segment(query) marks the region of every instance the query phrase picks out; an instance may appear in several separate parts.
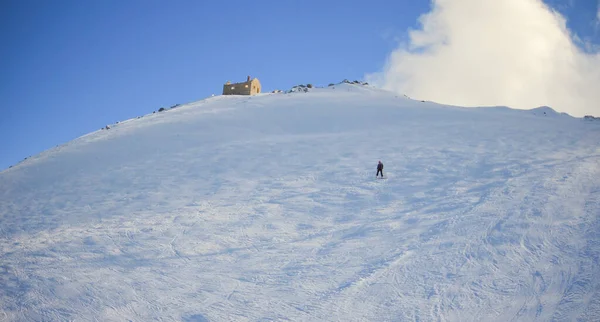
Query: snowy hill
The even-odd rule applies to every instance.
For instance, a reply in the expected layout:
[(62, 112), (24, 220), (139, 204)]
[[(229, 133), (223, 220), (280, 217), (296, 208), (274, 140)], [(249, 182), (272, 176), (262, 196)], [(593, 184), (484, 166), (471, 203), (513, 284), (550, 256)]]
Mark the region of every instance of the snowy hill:
[[(0, 320), (13, 321), (276, 321), (531, 321), (600, 320), (600, 124), (555, 113), (546, 107), (529, 112), (504, 108), (460, 108), (415, 101), (367, 86), (345, 84), (297, 93), (215, 97), (113, 125), (31, 158), (0, 173)], [(382, 160), (387, 180), (375, 180), (376, 161)]]

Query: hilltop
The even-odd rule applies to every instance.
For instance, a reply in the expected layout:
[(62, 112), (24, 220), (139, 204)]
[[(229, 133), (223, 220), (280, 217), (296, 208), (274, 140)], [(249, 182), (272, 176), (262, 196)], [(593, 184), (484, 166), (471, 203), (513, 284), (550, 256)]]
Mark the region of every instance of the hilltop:
[[(343, 83), (328, 87), (251, 96), (217, 96), (114, 124), (32, 157), (0, 173), (0, 316), (7, 320), (198, 321), (260, 321), (279, 320), (308, 321), (417, 321), (597, 320), (600, 316), (600, 241), (600, 125), (559, 113), (547, 107), (529, 111), (500, 108), (464, 108), (414, 100), (362, 84)], [(377, 160), (382, 160), (387, 180), (375, 180)]]

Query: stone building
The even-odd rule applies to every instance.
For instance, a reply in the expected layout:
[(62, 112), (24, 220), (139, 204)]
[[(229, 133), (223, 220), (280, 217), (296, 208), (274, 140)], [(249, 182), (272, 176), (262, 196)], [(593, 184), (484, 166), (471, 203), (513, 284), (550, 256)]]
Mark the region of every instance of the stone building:
[(261, 84), (257, 78), (251, 79), (249, 75), (246, 82), (236, 83), (232, 83), (228, 82), (224, 84), (223, 89), (223, 95), (253, 95), (257, 94), (261, 92)]

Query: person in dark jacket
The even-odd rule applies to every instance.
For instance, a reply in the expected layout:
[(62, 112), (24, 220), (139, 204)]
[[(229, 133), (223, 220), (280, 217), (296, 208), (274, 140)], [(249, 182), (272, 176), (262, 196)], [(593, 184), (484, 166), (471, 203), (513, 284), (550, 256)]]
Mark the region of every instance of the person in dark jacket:
[(383, 177), (383, 164), (380, 160), (377, 166), (377, 172), (376, 176), (377, 178), (380, 172), (381, 174), (382, 179)]

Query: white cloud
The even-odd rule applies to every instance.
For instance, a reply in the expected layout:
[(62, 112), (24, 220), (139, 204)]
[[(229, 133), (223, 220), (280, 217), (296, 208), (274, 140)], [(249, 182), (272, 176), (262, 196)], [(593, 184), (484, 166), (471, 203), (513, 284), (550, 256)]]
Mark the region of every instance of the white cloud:
[(576, 46), (562, 16), (551, 10), (539, 0), (432, 0), (432, 11), (420, 17), (422, 29), (410, 31), (410, 41), (393, 52), (389, 57), (383, 72), (367, 75), (368, 81), (388, 89), (416, 98), (464, 106), (506, 105), (515, 108), (528, 109), (544, 105), (575, 116), (591, 114), (600, 116), (600, 53), (585, 53)]

